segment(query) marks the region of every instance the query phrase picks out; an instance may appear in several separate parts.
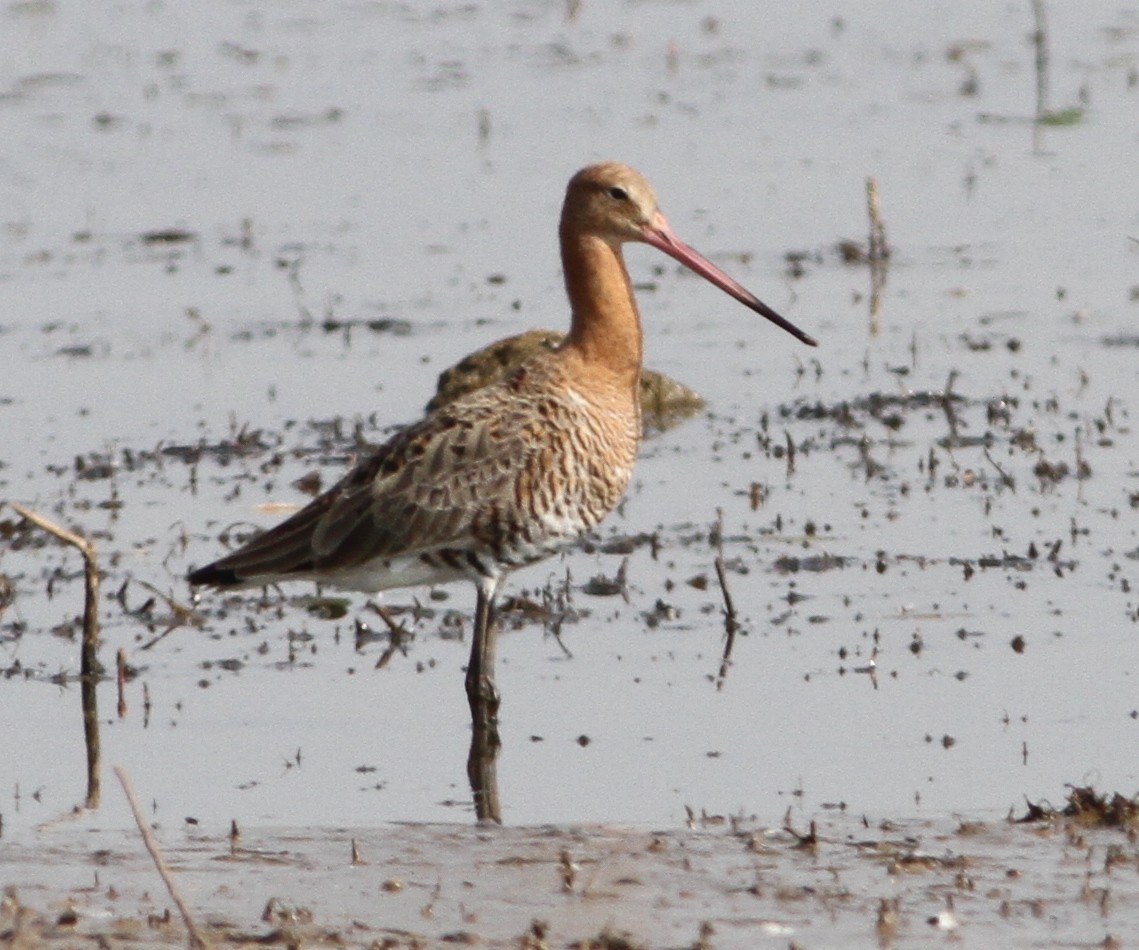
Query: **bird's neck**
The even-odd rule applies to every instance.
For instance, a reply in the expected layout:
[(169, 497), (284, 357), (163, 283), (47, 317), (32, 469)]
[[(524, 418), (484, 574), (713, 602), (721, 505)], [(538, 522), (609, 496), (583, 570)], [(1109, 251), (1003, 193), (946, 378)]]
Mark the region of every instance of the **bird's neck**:
[(565, 345), (578, 351), (586, 363), (597, 369), (610, 372), (634, 387), (639, 383), (643, 351), (642, 328), (631, 284), (620, 249), (595, 236), (569, 233), (564, 229), (560, 238), (564, 275), (572, 312), (571, 326)]

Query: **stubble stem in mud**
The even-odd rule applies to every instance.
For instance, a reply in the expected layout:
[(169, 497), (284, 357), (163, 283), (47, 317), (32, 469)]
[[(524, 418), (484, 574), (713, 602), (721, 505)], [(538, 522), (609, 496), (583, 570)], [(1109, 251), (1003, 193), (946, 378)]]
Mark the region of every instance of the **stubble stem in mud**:
[(209, 950), (210, 945), (198, 929), (165, 861), (150, 829), (143, 817), (129, 776), (122, 767), (116, 766), (114, 770), (124, 791), (146, 848), (152, 859), (158, 872), (180, 913), (189, 932), (191, 945), (198, 950)]

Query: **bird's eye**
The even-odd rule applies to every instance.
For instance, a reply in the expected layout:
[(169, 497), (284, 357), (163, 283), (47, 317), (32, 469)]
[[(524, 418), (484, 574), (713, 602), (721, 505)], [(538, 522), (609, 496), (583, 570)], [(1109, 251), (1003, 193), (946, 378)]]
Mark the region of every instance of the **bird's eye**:
[(613, 186), (607, 189), (607, 192), (610, 197), (616, 200), (625, 201), (629, 200), (629, 194), (625, 189), (619, 186)]

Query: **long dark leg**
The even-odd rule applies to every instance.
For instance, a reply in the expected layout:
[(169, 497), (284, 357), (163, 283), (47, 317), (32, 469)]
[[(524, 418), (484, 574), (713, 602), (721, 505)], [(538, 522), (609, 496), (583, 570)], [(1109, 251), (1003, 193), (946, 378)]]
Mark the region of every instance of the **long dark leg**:
[(479, 586), (477, 590), (477, 603), (474, 621), (474, 631), (470, 659), (466, 675), (466, 690), (473, 717), (484, 711), (490, 720), (496, 721), (499, 702), (499, 698), (494, 681), (494, 673), (496, 646), (494, 606), (494, 593)]
[(498, 728), (499, 697), (494, 681), (496, 636), (494, 612), (494, 591), (478, 586), (477, 601), (472, 648), (466, 676), (466, 688), (472, 719), (472, 736), (467, 769), (478, 820), (501, 823), (501, 811), (498, 794), (496, 760), (501, 744)]

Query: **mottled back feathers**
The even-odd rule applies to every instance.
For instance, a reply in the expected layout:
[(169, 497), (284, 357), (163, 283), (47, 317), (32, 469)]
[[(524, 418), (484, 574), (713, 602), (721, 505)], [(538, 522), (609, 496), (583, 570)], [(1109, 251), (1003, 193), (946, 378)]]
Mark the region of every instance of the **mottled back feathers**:
[(259, 585), (293, 577), (315, 579), (373, 590), (419, 582), (425, 566), (441, 580), (496, 574), (549, 555), (594, 526), (616, 504), (630, 477), (641, 425), (635, 392), (605, 392), (598, 403), (578, 391), (566, 377), (566, 355), (556, 351), (539, 353), (502, 382), (467, 395), (397, 434), (322, 496), (232, 554), (191, 575), (191, 583), (225, 587)]

